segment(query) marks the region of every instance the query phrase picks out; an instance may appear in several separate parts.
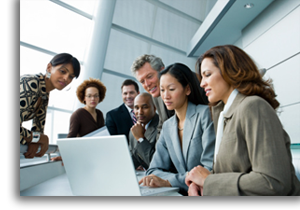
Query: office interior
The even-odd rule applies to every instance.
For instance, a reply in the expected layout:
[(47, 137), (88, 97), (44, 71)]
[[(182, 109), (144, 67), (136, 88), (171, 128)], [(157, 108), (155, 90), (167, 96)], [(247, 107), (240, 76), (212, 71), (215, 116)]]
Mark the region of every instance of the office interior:
[[(83, 106), (76, 97), (76, 88), (82, 81), (91, 77), (100, 79), (107, 88), (105, 99), (96, 107), (105, 114), (122, 103), (121, 90), (121, 84), (126, 79), (136, 80), (130, 70), (132, 62), (139, 56), (143, 54), (153, 54), (161, 58), (166, 66), (176, 62), (184, 63), (194, 71), (197, 58), (207, 50), (214, 46), (226, 44), (232, 44), (241, 48), (253, 58), (259, 68), (265, 70), (264, 79), (272, 78), (279, 105), (278, 115), (291, 140), (291, 149), (296, 175), (300, 180), (300, 44), (300, 0), (123, 0), (21, 0), (20, 5), (20, 75), (45, 72), (47, 64), (56, 53), (67, 52), (78, 58), (81, 64), (81, 74), (64, 91), (53, 91), (49, 101), (45, 131), (49, 137), (51, 151), (42, 158), (25, 159), (22, 154), (22, 146), (20, 150), (20, 193), (46, 182), (65, 173), (64, 169), (60, 162), (50, 162), (49, 158), (56, 152), (56, 141), (59, 135), (68, 133), (70, 115), (78, 108)], [(26, 122), (24, 126), (30, 128), (31, 122)], [(139, 84), (140, 91), (145, 92), (144, 88)], [(39, 191), (40, 195), (48, 193)], [(35, 60), (34, 66), (31, 60)]]

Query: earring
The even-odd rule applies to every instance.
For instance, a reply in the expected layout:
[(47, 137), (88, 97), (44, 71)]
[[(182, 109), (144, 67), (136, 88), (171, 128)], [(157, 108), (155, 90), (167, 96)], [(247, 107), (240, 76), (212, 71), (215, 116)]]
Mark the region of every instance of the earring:
[(50, 72), (46, 72), (46, 78), (50, 78), (51, 77), (51, 73)]

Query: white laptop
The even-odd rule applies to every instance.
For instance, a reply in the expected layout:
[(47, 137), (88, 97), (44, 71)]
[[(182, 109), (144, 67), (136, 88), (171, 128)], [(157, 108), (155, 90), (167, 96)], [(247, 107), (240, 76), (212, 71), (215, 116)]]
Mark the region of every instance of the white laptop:
[(176, 187), (152, 188), (139, 186), (138, 181), (130, 153), (125, 135), (115, 135), (113, 136), (87, 137), (75, 138), (63, 138), (57, 140), (58, 147), (63, 161), (66, 172), (73, 194), (79, 196), (153, 196), (166, 195), (167, 192), (176, 192), (180, 189)]
[(110, 134), (106, 126), (104, 126), (92, 132), (85, 135), (84, 137), (89, 137), (104, 136), (109, 136)]

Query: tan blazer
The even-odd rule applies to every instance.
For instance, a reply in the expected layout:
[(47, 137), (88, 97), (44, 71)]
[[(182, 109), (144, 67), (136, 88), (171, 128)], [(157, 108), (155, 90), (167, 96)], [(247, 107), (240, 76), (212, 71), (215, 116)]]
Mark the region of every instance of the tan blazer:
[[(290, 149), (290, 140), (288, 135), (283, 128), (279, 119), (274, 109), (263, 99), (257, 96), (246, 96), (239, 93), (236, 97), (233, 103), (225, 115), (224, 131), (218, 154), (213, 169), (213, 173), (206, 178), (203, 188), (203, 194), (216, 196), (223, 195), (300, 195), (300, 183), (296, 176), (292, 161)], [(220, 111), (224, 109), (224, 104), (221, 102), (212, 109), (215, 131), (217, 127), (217, 122)]]

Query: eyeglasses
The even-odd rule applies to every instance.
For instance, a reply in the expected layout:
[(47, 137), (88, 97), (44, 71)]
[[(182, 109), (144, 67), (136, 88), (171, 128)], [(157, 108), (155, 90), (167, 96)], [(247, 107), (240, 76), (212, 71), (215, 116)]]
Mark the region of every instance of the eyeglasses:
[(89, 98), (87, 99), (95, 98), (95, 99), (100, 97), (98, 96), (100, 95), (86, 95), (85, 97)]

